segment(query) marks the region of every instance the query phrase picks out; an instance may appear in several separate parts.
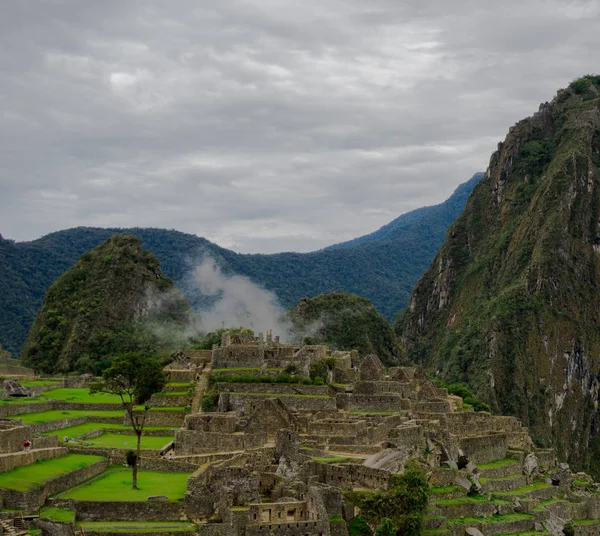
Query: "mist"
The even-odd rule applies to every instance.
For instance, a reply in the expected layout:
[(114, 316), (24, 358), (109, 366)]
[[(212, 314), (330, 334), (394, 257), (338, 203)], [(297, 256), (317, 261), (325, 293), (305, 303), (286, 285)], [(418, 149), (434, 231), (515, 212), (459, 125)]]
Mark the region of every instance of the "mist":
[(193, 281), (198, 287), (202, 294), (218, 297), (211, 308), (200, 313), (202, 330), (209, 332), (224, 327), (245, 327), (257, 332), (264, 332), (268, 329), (273, 329), (273, 335), (279, 335), (282, 341), (286, 341), (292, 324), (282, 319), (284, 309), (279, 305), (276, 295), (258, 286), (245, 276), (224, 274), (213, 258), (207, 257), (193, 271)]

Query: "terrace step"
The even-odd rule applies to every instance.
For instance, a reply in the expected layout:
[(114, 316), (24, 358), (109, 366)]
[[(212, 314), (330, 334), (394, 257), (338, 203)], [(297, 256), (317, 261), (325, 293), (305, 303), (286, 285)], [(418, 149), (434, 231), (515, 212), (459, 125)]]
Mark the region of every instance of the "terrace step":
[(510, 458), (505, 458), (505, 459), (492, 462), (485, 464), (480, 464), (477, 468), (482, 478), (500, 478), (521, 473), (521, 465), (518, 459)]
[(550, 484), (542, 483), (534, 483), (505, 492), (495, 492), (494, 496), (505, 499), (510, 500), (516, 497), (545, 500), (555, 497), (558, 492), (558, 488)]
[(436, 507), (441, 516), (449, 518), (476, 517), (485, 517), (493, 515), (497, 512), (497, 506), (483, 497), (472, 497), (464, 496), (456, 499), (444, 499), (436, 501)]
[(468, 517), (448, 520), (449, 526), (454, 527), (460, 526), (466, 528), (473, 527), (478, 529), (487, 536), (498, 536), (504, 534), (511, 534), (515, 535), (534, 531), (535, 527), (535, 516), (527, 514), (509, 514), (505, 515), (498, 515), (485, 518)]
[(17, 467), (14, 473), (3, 473), (0, 491), (6, 508), (22, 510), (28, 512), (37, 510), (46, 500), (49, 496), (63, 491), (79, 484), (103, 472), (106, 468), (108, 463), (106, 459), (96, 456), (77, 456), (69, 454), (69, 455), (41, 461), (29, 470), (27, 466)]
[(600, 520), (586, 519), (580, 520), (574, 520), (573, 524), (574, 528), (574, 532), (575, 536), (597, 536), (600, 532)]
[(527, 480), (524, 475), (516, 474), (503, 477), (495, 478), (482, 478), (480, 479), (484, 492), (494, 492), (498, 491), (502, 492), (509, 491), (525, 487), (527, 484)]
[(143, 536), (155, 536), (159, 534), (162, 536), (174, 536), (193, 533), (197, 532), (197, 525), (187, 522), (168, 521), (166, 522), (157, 522), (105, 521), (78, 522), (74, 530), (76, 534), (81, 532), (87, 536), (124, 536), (128, 535)]
[(440, 516), (424, 516), (423, 521), (423, 530), (438, 530), (447, 528), (447, 518)]

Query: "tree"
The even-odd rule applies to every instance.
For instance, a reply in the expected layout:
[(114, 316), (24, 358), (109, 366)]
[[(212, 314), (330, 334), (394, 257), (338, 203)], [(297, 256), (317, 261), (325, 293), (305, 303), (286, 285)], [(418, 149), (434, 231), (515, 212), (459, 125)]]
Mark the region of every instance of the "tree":
[[(156, 359), (147, 357), (137, 352), (127, 352), (116, 357), (112, 362), (111, 366), (103, 372), (102, 381), (90, 384), (90, 394), (101, 392), (119, 395), (124, 408), (130, 420), (132, 428), (137, 438), (137, 447), (135, 455), (128, 455), (127, 463), (132, 467), (132, 489), (137, 489), (137, 476), (141, 445), (141, 439), (149, 407), (146, 404), (153, 394), (161, 391), (167, 382), (167, 377), (160, 362)], [(136, 410), (136, 405), (143, 405), (143, 411)]]

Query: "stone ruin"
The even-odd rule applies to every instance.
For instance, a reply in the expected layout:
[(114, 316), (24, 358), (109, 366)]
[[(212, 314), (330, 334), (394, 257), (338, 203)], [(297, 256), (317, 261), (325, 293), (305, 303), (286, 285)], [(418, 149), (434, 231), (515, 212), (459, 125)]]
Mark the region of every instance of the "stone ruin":
[[(203, 375), (210, 375), (212, 369), (255, 369), (257, 375), (292, 364), (305, 376), (313, 359), (331, 358), (335, 361), (329, 385), (216, 382), (212, 387), (219, 395), (215, 411), (188, 415), (171, 448), (170, 458), (200, 467), (189, 479), (185, 505), (189, 516), (199, 523), (199, 535), (347, 535), (346, 525), (338, 520), (350, 521), (356, 514), (353, 507), (345, 503), (342, 490), (387, 490), (394, 474), (403, 472), (407, 459), (416, 460), (425, 469), (433, 490), (423, 534), (452, 535), (475, 534), (515, 534), (557, 525), (564, 527), (566, 519), (600, 519), (600, 494), (576, 494), (567, 487), (574, 480), (567, 466), (558, 466), (553, 450), (535, 448), (528, 432), (516, 418), (475, 411), (431, 381), (419, 367), (392, 367), (387, 370), (376, 355), (366, 356), (357, 367), (357, 353), (332, 353), (324, 346), (284, 345), (268, 331), (266, 337), (249, 337), (235, 341), (225, 332), (221, 344), (212, 348), (210, 361), (203, 366)], [(574, 534), (600, 534), (600, 520), (579, 531)]]

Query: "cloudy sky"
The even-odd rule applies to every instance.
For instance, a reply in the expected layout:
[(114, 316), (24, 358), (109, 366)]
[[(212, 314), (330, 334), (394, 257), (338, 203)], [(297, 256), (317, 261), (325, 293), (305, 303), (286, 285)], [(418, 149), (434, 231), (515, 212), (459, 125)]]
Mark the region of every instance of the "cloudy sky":
[(370, 232), (410, 209), (444, 200), (458, 184), (486, 167), (491, 153), (513, 123), (537, 110), (538, 105), (579, 75), (600, 71), (600, 1), (506, 0), (499, 2), (476, 0), (69, 0), (7, 0), (0, 3), (0, 232), (5, 237), (24, 241), (71, 226), (148, 226), (172, 228), (206, 237), (226, 247), (245, 252), (306, 251)]

